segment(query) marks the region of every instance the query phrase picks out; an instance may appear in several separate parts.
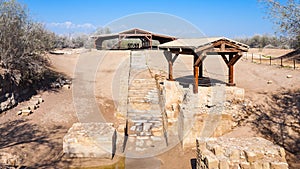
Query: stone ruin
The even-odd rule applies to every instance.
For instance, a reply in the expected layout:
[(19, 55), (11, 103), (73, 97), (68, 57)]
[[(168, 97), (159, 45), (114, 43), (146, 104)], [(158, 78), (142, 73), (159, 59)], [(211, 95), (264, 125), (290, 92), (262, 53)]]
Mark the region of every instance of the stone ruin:
[(265, 139), (257, 137), (249, 138), (197, 138), (197, 169), (227, 169), (231, 168), (250, 169), (287, 169), (288, 165), (285, 158), (285, 150), (282, 148)]
[(245, 138), (224, 138), (221, 136), (231, 131), (237, 125), (236, 118), (243, 105), (244, 97), (244, 90), (240, 88), (223, 86), (219, 84), (208, 87), (199, 87), (199, 94), (193, 94), (192, 86), (188, 89), (183, 89), (178, 82), (164, 81), (161, 86), (165, 96), (165, 102), (168, 125), (168, 131), (174, 132), (181, 137), (182, 145), (187, 148), (192, 147), (197, 143), (197, 154), (196, 158), (197, 164), (197, 169), (227, 169), (231, 168), (244, 169), (287, 169), (288, 165), (285, 156), (285, 150), (282, 148), (265, 139), (257, 137)]
[(74, 123), (72, 127), (69, 129), (68, 133), (64, 136), (63, 143), (63, 152), (69, 157), (97, 157), (106, 158), (110, 159), (115, 152), (117, 143), (116, 142), (118, 137), (116, 132), (111, 123)]
[[(249, 168), (276, 169), (284, 169), (288, 167), (285, 157), (285, 153), (284, 149), (262, 138), (223, 138), (222, 136), (230, 131), (239, 124), (236, 121), (239, 111), (243, 107), (244, 97), (244, 89), (236, 87), (228, 87), (224, 84), (215, 84), (205, 87), (199, 87), (198, 95), (193, 93), (193, 87), (183, 88), (178, 82), (172, 81), (167, 81), (165, 77), (159, 74), (154, 73), (156, 82), (152, 78), (136, 77), (130, 77), (136, 73), (147, 68), (142, 66), (146, 59), (136, 53), (132, 52), (131, 63), (127, 63), (122, 72), (120, 83), (120, 97), (118, 106), (115, 115), (119, 121), (119, 125), (115, 128), (112, 124), (100, 123), (75, 123), (64, 138), (64, 153), (71, 157), (91, 157), (110, 158), (116, 153), (120, 153), (124, 155), (124, 140), (128, 138), (125, 155), (127, 153), (137, 158), (148, 153), (159, 152), (163, 152), (176, 145), (180, 144), (185, 148), (195, 147), (197, 139), (197, 154), (196, 156), (198, 169), (217, 169), (238, 168), (245, 169)], [(128, 71), (130, 71), (130, 75), (128, 78)], [(129, 80), (133, 83), (128, 84)]]
[[(197, 139), (197, 165), (198, 169), (225, 169), (229, 168), (254, 169), (287, 169), (288, 165), (285, 159), (285, 152), (283, 148), (275, 145), (271, 142), (259, 137), (249, 138), (224, 138), (221, 136), (231, 131), (237, 124), (234, 119), (237, 114), (244, 99), (244, 90), (236, 87), (229, 87), (218, 85), (207, 87), (199, 87), (199, 94), (193, 94), (192, 87), (185, 89), (177, 82), (168, 81), (157, 78), (159, 86), (158, 92), (160, 105), (164, 106), (162, 114), (162, 122), (164, 127), (163, 134), (168, 142), (169, 147), (173, 146), (181, 142), (184, 149), (194, 147)], [(116, 152), (119, 153), (124, 150), (123, 143), (125, 137), (125, 133), (119, 132), (114, 128), (113, 124), (103, 123), (75, 123), (64, 138), (64, 153), (70, 157), (90, 157), (111, 158)], [(135, 136), (137, 133), (130, 133), (134, 125), (130, 125), (128, 129), (130, 135), (135, 138), (136, 143), (131, 151), (147, 152), (147, 148), (141, 148), (145, 144), (138, 145), (140, 136)], [(163, 138), (164, 137), (160, 137), (160, 145)], [(215, 94), (221, 91), (221, 94)], [(129, 139), (130, 142), (135, 140)]]

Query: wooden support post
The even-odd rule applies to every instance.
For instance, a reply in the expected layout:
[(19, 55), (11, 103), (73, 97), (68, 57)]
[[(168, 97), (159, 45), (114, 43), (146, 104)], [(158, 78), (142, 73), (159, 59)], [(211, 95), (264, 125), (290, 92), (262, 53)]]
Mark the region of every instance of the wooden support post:
[(293, 60), (294, 70), (296, 69), (296, 59)]
[(230, 86), (234, 86), (235, 85), (234, 82), (234, 77), (233, 79), (234, 73), (234, 66), (233, 65), (229, 65), (229, 78), (228, 85)]
[(193, 61), (194, 65), (193, 67), (194, 69), (194, 73), (193, 71), (194, 75), (194, 83), (193, 90), (194, 94), (198, 93), (198, 84), (199, 80), (198, 82), (199, 78), (199, 67), (196, 63), (198, 59), (199, 56), (198, 55), (194, 55), (194, 63)]
[(253, 52), (252, 54), (252, 63), (253, 61)]
[(173, 63), (171, 59), (169, 61), (168, 59), (169, 67), (169, 80), (173, 81), (174, 80), (173, 77)]
[(262, 58), (261, 53), (259, 56), (260, 60), (260, 65), (262, 60), (261, 56)]
[(280, 66), (283, 67), (283, 58), (281, 56), (280, 60), (281, 58), (281, 62)]
[(271, 64), (272, 60), (271, 62), (272, 57), (270, 55), (270, 66)]
[(199, 67), (199, 77), (202, 78), (203, 78), (203, 61), (201, 61)]
[(199, 74), (198, 76), (199, 71), (199, 67), (198, 66), (194, 66), (194, 85), (193, 90), (194, 94), (197, 94), (198, 92), (198, 80)]
[(228, 61), (227, 65), (229, 69), (228, 83), (226, 84), (229, 86), (235, 86), (234, 81), (234, 64), (238, 61), (241, 56), (242, 55), (238, 55), (238, 54), (234, 56), (233, 54), (229, 54), (229, 63)]

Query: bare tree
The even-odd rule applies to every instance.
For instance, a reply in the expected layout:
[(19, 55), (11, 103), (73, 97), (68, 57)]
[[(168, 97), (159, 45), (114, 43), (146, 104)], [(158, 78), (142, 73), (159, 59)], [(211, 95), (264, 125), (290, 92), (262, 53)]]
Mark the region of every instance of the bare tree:
[(285, 5), (276, 0), (259, 0), (266, 5), (268, 17), (270, 19), (274, 22), (274, 24), (278, 26), (278, 30), (284, 35), (289, 37), (290, 38), (295, 41), (294, 42), (293, 47), (300, 47), (300, 0), (288, 0)]

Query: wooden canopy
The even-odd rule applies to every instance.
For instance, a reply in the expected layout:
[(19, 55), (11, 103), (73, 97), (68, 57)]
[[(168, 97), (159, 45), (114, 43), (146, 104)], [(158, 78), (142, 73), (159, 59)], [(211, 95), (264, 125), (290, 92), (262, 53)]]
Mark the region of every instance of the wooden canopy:
[[(173, 80), (173, 64), (178, 56), (180, 54), (184, 54), (193, 55), (194, 59), (194, 63), (193, 67), (194, 71), (194, 93), (198, 93), (198, 82), (199, 76), (203, 78), (203, 62), (205, 58), (209, 55), (221, 55), (229, 70), (229, 77), (227, 85), (231, 86), (235, 85), (233, 77), (234, 73), (234, 65), (242, 56), (242, 52), (248, 52), (249, 46), (227, 38), (223, 37), (214, 37), (212, 38), (185, 39), (180, 39), (160, 45), (159, 46), (160, 49), (164, 49), (166, 50), (165, 54), (169, 64), (169, 80)], [(172, 57), (172, 53), (176, 55)]]
[(140, 39), (142, 42), (142, 48), (152, 48), (152, 41), (155, 40), (159, 41), (160, 43), (161, 44), (172, 41), (177, 39), (178, 38), (166, 35), (165, 35), (153, 33), (152, 32), (136, 28), (132, 29), (121, 32), (114, 34), (108, 34), (95, 36), (91, 37), (95, 39), (95, 45), (96, 49), (101, 50), (103, 41), (107, 40), (114, 39), (118, 38), (118, 48), (120, 48), (120, 44), (123, 38), (124, 39), (128, 38), (135, 39)]

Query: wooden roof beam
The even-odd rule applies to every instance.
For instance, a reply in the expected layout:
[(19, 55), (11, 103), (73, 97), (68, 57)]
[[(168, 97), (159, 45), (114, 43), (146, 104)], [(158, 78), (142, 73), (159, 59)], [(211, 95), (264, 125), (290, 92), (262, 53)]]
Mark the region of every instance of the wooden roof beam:
[(219, 40), (221, 41), (214, 42), (213, 45), (215, 47), (221, 46), (219, 47), (221, 51), (224, 50), (228, 49), (228, 47), (230, 48), (234, 48), (238, 50), (245, 51), (249, 50), (247, 48), (236, 44), (229, 41), (223, 40)]

